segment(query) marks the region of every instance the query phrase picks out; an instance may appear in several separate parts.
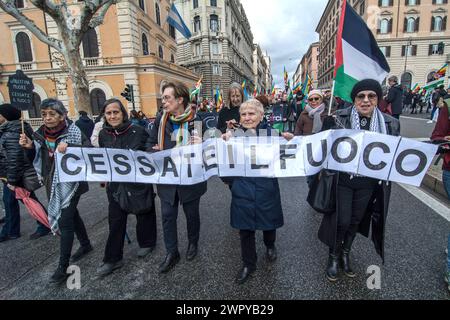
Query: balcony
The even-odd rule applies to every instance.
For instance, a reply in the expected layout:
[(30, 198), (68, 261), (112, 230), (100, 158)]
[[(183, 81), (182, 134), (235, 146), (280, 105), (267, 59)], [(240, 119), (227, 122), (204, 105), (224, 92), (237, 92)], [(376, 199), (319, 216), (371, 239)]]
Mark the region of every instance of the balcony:
[(86, 67), (93, 67), (102, 66), (103, 64), (103, 59), (98, 57), (92, 57), (88, 58), (84, 58), (83, 61), (83, 65)]
[(29, 71), (34, 69), (33, 67), (33, 63), (31, 62), (27, 63), (20, 63), (19, 68), (24, 71)]

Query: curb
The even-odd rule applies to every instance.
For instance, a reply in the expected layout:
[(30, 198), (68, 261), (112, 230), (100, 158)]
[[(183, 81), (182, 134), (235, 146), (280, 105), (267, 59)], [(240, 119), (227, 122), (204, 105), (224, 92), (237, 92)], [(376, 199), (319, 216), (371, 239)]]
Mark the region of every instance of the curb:
[(431, 191), (432, 192), (437, 194), (441, 197), (447, 198), (447, 194), (444, 187), (443, 182), (441, 177), (439, 177), (439, 178), (434, 175), (433, 175), (428, 172), (425, 176), (422, 183), (421, 187), (425, 187)]

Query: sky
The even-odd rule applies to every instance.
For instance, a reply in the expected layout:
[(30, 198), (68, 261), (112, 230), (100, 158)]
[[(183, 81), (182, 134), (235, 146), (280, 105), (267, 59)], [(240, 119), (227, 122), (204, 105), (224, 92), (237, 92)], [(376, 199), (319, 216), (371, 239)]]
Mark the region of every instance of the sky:
[(251, 27), (254, 38), (254, 43), (258, 43), (263, 51), (268, 53), (272, 60), (272, 73), (275, 85), (279, 88), (284, 87), (283, 70), (285, 65), (291, 79), (302, 57), (307, 51), (310, 44), (319, 40), (319, 37), (315, 30), (325, 8), (328, 0), (241, 0)]

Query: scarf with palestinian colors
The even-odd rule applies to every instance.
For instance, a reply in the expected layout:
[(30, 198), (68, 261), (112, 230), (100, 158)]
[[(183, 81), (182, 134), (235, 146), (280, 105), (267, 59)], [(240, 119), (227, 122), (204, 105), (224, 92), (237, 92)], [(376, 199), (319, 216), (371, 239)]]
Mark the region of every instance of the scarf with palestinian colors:
[(195, 110), (188, 106), (183, 114), (176, 116), (169, 113), (171, 112), (164, 111), (159, 125), (158, 136), (158, 142), (160, 150), (164, 150), (165, 134), (165, 128), (169, 119), (171, 122), (180, 126), (176, 134), (176, 147), (177, 147), (189, 144), (188, 133), (188, 126), (189, 122), (195, 118)]

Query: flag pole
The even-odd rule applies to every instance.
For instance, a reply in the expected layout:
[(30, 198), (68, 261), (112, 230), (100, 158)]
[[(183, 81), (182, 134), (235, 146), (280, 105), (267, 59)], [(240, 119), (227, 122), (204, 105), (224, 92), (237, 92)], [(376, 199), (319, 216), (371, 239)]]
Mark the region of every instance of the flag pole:
[(333, 80), (333, 84), (332, 88), (331, 95), (329, 103), (328, 117), (329, 116), (331, 115), (331, 109), (334, 96), (335, 82), (335, 80)]

